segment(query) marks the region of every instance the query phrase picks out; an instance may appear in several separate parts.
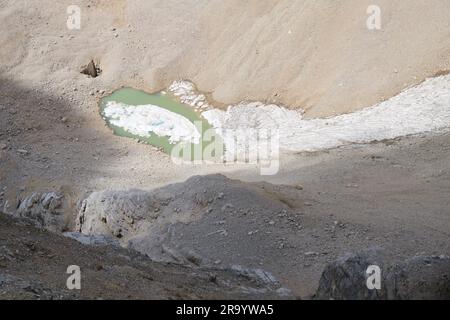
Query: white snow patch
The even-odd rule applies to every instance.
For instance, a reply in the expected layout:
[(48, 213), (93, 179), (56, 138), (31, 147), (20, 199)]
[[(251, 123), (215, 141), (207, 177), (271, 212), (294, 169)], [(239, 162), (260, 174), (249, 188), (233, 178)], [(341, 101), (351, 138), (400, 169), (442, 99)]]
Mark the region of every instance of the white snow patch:
[(181, 102), (189, 105), (196, 108), (206, 109), (206, 108), (210, 107), (204, 94), (197, 94), (196, 89), (194, 84), (188, 81), (174, 81), (170, 87), (169, 86), (169, 91), (172, 92), (175, 96), (179, 98)]
[[(364, 143), (414, 134), (441, 130), (450, 127), (450, 75), (428, 79), (420, 85), (408, 89), (396, 96), (386, 101), (371, 107), (352, 113), (324, 119), (303, 119), (300, 112), (286, 109), (275, 105), (265, 105), (261, 103), (241, 103), (237, 105), (228, 107), (227, 111), (215, 109), (202, 112), (203, 117), (212, 125), (223, 138), (225, 144), (234, 138), (233, 130), (239, 130), (240, 135), (247, 128), (278, 131), (280, 139), (280, 148), (290, 151), (312, 151), (337, 147), (342, 145), (356, 143)], [(249, 134), (253, 135), (254, 131), (248, 130)]]
[(115, 126), (120, 127), (133, 134), (143, 137), (150, 137), (152, 133), (161, 136), (167, 136), (170, 143), (186, 142), (198, 144), (200, 142), (201, 134), (193, 123), (183, 116), (160, 107), (151, 104), (134, 106), (112, 101), (109, 101), (104, 110), (104, 116), (108, 118), (109, 122)]

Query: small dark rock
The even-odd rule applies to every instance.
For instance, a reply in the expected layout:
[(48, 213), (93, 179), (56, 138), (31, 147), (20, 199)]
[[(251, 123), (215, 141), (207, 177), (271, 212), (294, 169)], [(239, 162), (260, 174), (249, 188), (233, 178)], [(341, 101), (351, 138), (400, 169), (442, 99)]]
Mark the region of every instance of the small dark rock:
[(80, 72), (83, 74), (85, 74), (95, 78), (96, 77), (99, 75), (98, 69), (99, 70), (96, 66), (94, 61), (92, 59), (87, 66), (83, 68), (84, 69)]

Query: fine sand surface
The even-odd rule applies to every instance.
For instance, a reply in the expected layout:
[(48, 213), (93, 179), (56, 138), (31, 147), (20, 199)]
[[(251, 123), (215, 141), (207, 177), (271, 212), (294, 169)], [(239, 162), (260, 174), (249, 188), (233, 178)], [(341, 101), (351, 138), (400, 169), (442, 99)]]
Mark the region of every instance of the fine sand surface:
[[(177, 165), (165, 154), (148, 145), (113, 135), (99, 114), (98, 100), (118, 87), (127, 86), (153, 91), (165, 88), (175, 80), (190, 79), (217, 105), (252, 100), (275, 103), (294, 109), (306, 109), (306, 117), (335, 115), (363, 108), (394, 96), (407, 87), (450, 68), (450, 7), (447, 0), (378, 1), (382, 9), (383, 28), (379, 32), (366, 29), (366, 7), (372, 1), (271, 1), (267, 0), (235, 1), (154, 0), (150, 1), (79, 1), (82, 12), (81, 30), (68, 30), (66, 8), (72, 1), (24, 1), (0, 0), (0, 20), (6, 28), (0, 35), (0, 211), (12, 213), (21, 199), (33, 192), (55, 191), (64, 193), (68, 204), (64, 213), (73, 222), (78, 213), (79, 203), (94, 191), (139, 189), (150, 190), (194, 176), (220, 172), (228, 177), (248, 182), (263, 181), (303, 188), (301, 216), (303, 231), (296, 240), (292, 238), (283, 261), (295, 254), (294, 263), (281, 265), (266, 257), (266, 267), (298, 296), (307, 297), (314, 293), (324, 265), (345, 252), (375, 246), (387, 248), (392, 255), (400, 259), (418, 254), (450, 254), (450, 227), (448, 195), (450, 191), (450, 135), (442, 131), (374, 143), (306, 153), (291, 153), (282, 155), (279, 174), (262, 177), (257, 167), (246, 165)], [(95, 79), (79, 73), (92, 58), (98, 63), (103, 72)], [(184, 297), (219, 297), (214, 295), (182, 292)], [(337, 234), (329, 232), (334, 225)], [(226, 252), (228, 260), (233, 252)]]
[(81, 81), (88, 86), (100, 86), (108, 90), (124, 85), (132, 85), (152, 91), (166, 87), (176, 79), (188, 79), (196, 83), (201, 91), (208, 92), (214, 100), (227, 104), (248, 100), (269, 101), (295, 108), (305, 109), (310, 117), (335, 115), (373, 105), (398, 93), (403, 89), (437, 73), (450, 70), (450, 7), (447, 0), (376, 1), (381, 9), (381, 30), (369, 30), (366, 25), (369, 0), (354, 0), (342, 2), (325, 0), (313, 1), (267, 0), (233, 1), (155, 0), (117, 1), (109, 2), (84, 0), (79, 2), (82, 20), (80, 30), (68, 30), (66, 26), (68, 1), (24, 1), (2, 0), (0, 4), (0, 17), (7, 30), (0, 35), (0, 70), (15, 75), (24, 84), (54, 81), (69, 89), (79, 76), (77, 70), (92, 58), (99, 62), (103, 71), (101, 79)]

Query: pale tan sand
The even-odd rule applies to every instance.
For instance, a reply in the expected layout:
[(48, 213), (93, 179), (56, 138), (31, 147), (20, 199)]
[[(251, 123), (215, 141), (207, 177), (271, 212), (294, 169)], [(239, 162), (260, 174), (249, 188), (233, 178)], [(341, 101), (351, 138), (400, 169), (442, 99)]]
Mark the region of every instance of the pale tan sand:
[[(8, 26), (0, 36), (0, 71), (15, 74), (22, 81), (28, 80), (33, 83), (50, 77), (57, 82), (76, 78), (78, 69), (92, 57), (100, 62), (104, 72), (94, 83), (109, 88), (130, 84), (152, 90), (161, 89), (177, 79), (189, 79), (194, 81), (201, 91), (210, 92), (214, 99), (225, 104), (238, 102), (245, 99), (275, 102), (293, 108), (305, 108), (309, 117), (326, 116), (357, 110), (393, 96), (409, 85), (415, 84), (436, 73), (450, 69), (450, 7), (447, 0), (376, 1), (381, 9), (381, 30), (375, 31), (366, 28), (367, 8), (373, 1), (366, 0), (336, 1), (293, 1), (287, 0), (217, 1), (170, 0), (160, 1), (79, 1), (82, 15), (81, 30), (68, 30), (66, 26), (68, 1), (4, 1), (0, 1), (2, 25)], [(88, 84), (94, 81), (81, 80)]]

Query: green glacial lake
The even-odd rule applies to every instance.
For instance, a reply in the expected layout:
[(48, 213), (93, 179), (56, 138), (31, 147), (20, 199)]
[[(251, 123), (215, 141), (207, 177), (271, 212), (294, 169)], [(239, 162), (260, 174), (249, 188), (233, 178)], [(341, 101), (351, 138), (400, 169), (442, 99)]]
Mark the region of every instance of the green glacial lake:
[(208, 138), (205, 134), (206, 130), (212, 129), (211, 125), (201, 116), (201, 114), (188, 105), (178, 102), (175, 97), (170, 94), (162, 93), (150, 94), (143, 91), (130, 88), (122, 88), (101, 99), (100, 104), (100, 112), (107, 124), (113, 131), (116, 135), (140, 140), (141, 142), (149, 144), (162, 149), (166, 153), (170, 154), (175, 146), (180, 143), (190, 148), (192, 156), (194, 153), (194, 148), (203, 150), (217, 138)]

